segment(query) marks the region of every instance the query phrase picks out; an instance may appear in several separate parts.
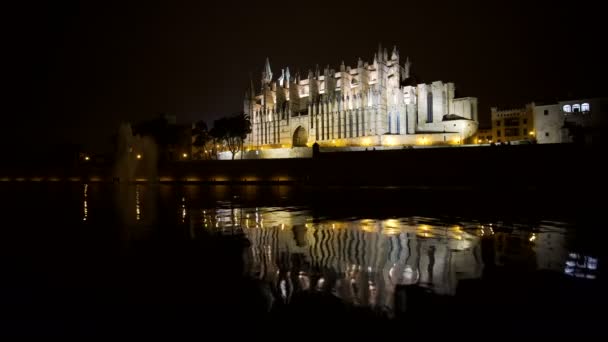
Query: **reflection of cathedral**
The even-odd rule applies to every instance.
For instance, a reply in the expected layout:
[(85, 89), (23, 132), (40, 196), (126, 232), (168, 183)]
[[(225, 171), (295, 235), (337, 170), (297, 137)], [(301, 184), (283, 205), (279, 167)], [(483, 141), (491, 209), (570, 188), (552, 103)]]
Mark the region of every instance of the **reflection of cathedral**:
[(282, 70), (279, 79), (274, 79), (268, 59), (262, 74), (261, 90), (255, 90), (253, 83), (245, 98), (244, 110), (252, 119), (252, 132), (245, 141), (249, 147), (256, 149), (262, 146), (275, 147), (309, 146), (315, 142), (327, 146), (366, 146), (459, 143), (476, 132), (478, 123), (477, 108), (477, 99), (473, 97), (455, 98), (455, 84), (438, 81), (428, 84), (418, 83), (410, 73), (410, 63), (408, 58), (404, 65), (400, 65), (400, 55), (395, 47), (390, 55), (380, 47), (371, 64), (359, 60), (354, 68), (345, 66), (343, 62), (337, 71), (328, 67), (322, 70), (309, 71), (307, 76), (301, 77), (297, 72), (293, 78), (288, 67)]
[[(479, 238), (456, 227), (436, 227), (417, 223), (414, 219), (404, 223), (396, 219), (383, 220), (327, 221), (313, 224), (308, 212), (300, 211), (295, 212), (259, 210), (247, 210), (243, 212), (238, 208), (236, 213), (217, 215), (217, 222), (221, 222), (222, 217), (235, 218), (237, 222), (244, 222), (244, 232), (252, 244), (248, 254), (251, 274), (272, 284), (276, 295), (286, 301), (297, 291), (314, 290), (331, 292), (345, 301), (357, 305), (369, 306), (390, 312), (393, 306), (393, 294), (395, 286), (401, 284), (415, 284), (426, 287), (439, 294), (454, 294), (459, 279), (479, 277), (483, 269), (478, 244)], [(204, 222), (212, 222), (213, 218), (205, 218)]]

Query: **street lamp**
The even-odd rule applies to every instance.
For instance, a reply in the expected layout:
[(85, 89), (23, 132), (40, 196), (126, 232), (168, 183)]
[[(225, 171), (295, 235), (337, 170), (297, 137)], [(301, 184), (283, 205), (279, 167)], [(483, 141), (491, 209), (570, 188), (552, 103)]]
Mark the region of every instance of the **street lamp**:
[(141, 159), (142, 158), (141, 154), (137, 154), (136, 157), (137, 159)]

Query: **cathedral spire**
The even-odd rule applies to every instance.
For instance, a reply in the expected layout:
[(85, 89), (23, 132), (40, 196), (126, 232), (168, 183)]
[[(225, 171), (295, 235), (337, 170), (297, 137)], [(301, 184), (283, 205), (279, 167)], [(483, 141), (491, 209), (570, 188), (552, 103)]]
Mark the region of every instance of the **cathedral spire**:
[(404, 65), (404, 69), (403, 78), (404, 80), (410, 78), (410, 73), (411, 63), (408, 56)]
[(288, 84), (290, 83), (290, 72), (288, 67), (286, 67), (285, 76), (287, 85)]
[(391, 59), (391, 60), (395, 60), (398, 59), (399, 54), (397, 49), (396, 44), (393, 48)]
[(262, 79), (264, 83), (270, 83), (270, 82), (272, 79), (272, 72), (270, 66), (269, 59), (267, 56), (266, 60), (263, 73), (261, 74), (263, 75)]
[(252, 99), (253, 98), (257, 95), (256, 94), (253, 79), (251, 73), (249, 73), (250, 82), (250, 86), (249, 93)]

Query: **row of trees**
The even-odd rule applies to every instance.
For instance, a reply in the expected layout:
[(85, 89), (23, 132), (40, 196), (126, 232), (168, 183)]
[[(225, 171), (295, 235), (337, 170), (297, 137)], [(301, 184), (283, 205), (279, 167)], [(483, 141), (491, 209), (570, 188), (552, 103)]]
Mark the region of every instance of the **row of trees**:
[(213, 128), (209, 129), (207, 125), (204, 121), (197, 122), (193, 130), (192, 135), (194, 137), (193, 146), (198, 149), (199, 158), (204, 159), (211, 159), (212, 156), (217, 154), (217, 146), (221, 144), (227, 148), (232, 154), (233, 161), (236, 153), (243, 150), (243, 144), (248, 134), (251, 133), (251, 124), (249, 116), (243, 113), (235, 115), (228, 117), (224, 117), (214, 121)]

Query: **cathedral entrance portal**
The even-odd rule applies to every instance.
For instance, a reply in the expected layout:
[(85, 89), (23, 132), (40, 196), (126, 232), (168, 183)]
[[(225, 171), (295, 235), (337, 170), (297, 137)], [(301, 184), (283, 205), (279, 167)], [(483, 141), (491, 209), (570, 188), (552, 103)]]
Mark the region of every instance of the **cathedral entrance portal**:
[(293, 137), (292, 146), (295, 147), (305, 147), (307, 143), (308, 137), (308, 135), (306, 131), (302, 126), (298, 126), (294, 132)]

